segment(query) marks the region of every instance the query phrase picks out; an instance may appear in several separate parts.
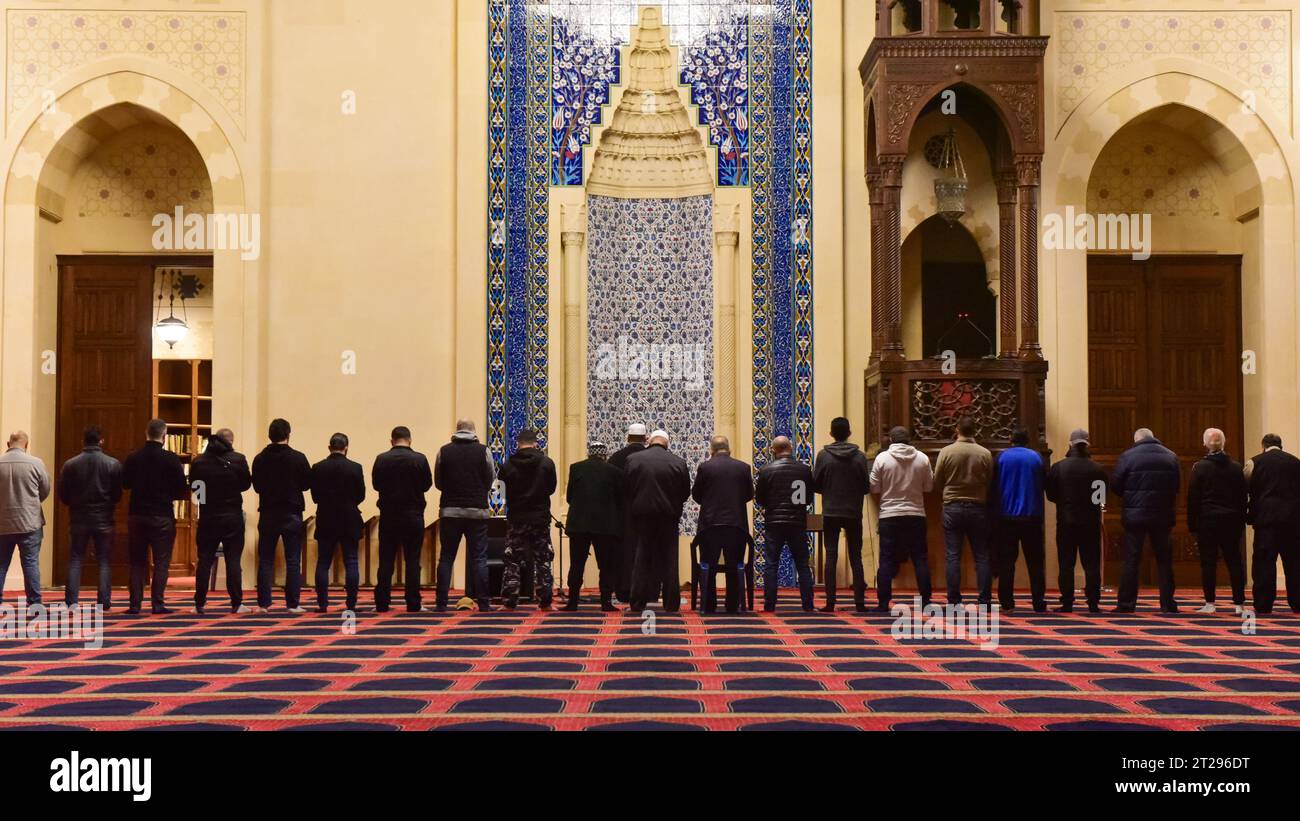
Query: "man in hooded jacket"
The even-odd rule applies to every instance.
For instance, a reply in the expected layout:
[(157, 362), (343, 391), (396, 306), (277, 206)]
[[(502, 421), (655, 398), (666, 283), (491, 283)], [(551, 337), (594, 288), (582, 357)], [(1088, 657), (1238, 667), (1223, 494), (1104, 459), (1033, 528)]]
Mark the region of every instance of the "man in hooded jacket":
[(213, 434), (204, 453), (196, 458), (190, 467), (189, 481), (200, 511), (196, 535), (198, 562), (196, 573), (195, 611), (203, 614), (211, 577), (219, 549), (224, 559), (227, 589), (232, 612), (239, 614), (250, 612), (242, 603), (243, 592), (241, 559), (245, 546), (246, 522), (243, 510), (243, 495), (252, 485), (250, 468), (245, 456), (234, 450), (234, 432), (224, 427)]
[(844, 534), (852, 576), (854, 603), (857, 612), (865, 612), (866, 583), (862, 557), (864, 500), (870, 489), (870, 462), (857, 445), (847, 441), (851, 433), (849, 420), (840, 416), (832, 421), (830, 430), (833, 441), (816, 456), (813, 469), (814, 489), (822, 498), (822, 504), (826, 568), (825, 587), (826, 602), (822, 612), (834, 612), (837, 598), (836, 571), (838, 567), (840, 534)]
[(870, 492), (879, 497), (879, 530), (881, 549), (880, 566), (878, 574), (878, 612), (888, 612), (893, 580), (903, 562), (910, 560), (913, 565), (923, 605), (929, 605), (932, 591), (927, 545), (924, 495), (933, 488), (933, 473), (929, 459), (911, 445), (911, 433), (904, 427), (895, 427), (889, 432), (890, 446), (875, 458), (870, 473)]
[(530, 429), (520, 430), (516, 438), (517, 448), (500, 470), (499, 477), (504, 486), (507, 510), (507, 531), (502, 588), (506, 609), (511, 610), (517, 606), (521, 590), (523, 569), (530, 566), (533, 570), (534, 596), (541, 610), (552, 610), (553, 586), (552, 564), (554, 552), (550, 539), (551, 497), (557, 486), (556, 464), (538, 447), (538, 433)]

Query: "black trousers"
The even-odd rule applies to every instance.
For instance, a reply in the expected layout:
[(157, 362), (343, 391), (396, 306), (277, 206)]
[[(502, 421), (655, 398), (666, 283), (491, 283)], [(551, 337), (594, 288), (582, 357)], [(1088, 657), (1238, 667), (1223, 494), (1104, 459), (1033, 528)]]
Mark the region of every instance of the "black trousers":
[(315, 585), (318, 609), (324, 610), (330, 606), (329, 591), (331, 570), (336, 551), (342, 554), (345, 573), (345, 602), (347, 611), (355, 611), (357, 606), (360, 575), (358, 555), (359, 543), (355, 540), (346, 537), (333, 535), (322, 537), (318, 536), (318, 556), (315, 571)]
[(1221, 554), (1227, 568), (1234, 605), (1243, 606), (1245, 602), (1245, 568), (1243, 548), (1245, 522), (1239, 518), (1204, 518), (1198, 523), (1197, 536), (1198, 551), (1201, 564), (1203, 593), (1207, 603), (1214, 603), (1216, 598), (1218, 558)]
[(1169, 527), (1131, 526), (1125, 524), (1123, 565), (1118, 593), (1118, 610), (1131, 611), (1136, 607), (1139, 589), (1138, 576), (1143, 545), (1149, 538), (1157, 563), (1158, 583), (1162, 610), (1171, 611), (1177, 608), (1174, 596), (1175, 590)]
[(570, 566), (567, 578), (570, 599), (575, 601), (579, 598), (588, 557), (594, 551), (599, 575), (598, 580), (601, 602), (606, 603), (610, 602), (614, 594), (615, 576), (619, 546), (619, 536), (569, 533)]
[(702, 611), (708, 613), (716, 612), (717, 606), (716, 578), (720, 562), (725, 574), (726, 585), (725, 604), (726, 613), (739, 613), (747, 589), (745, 552), (748, 544), (748, 533), (740, 527), (708, 527), (700, 533), (700, 552), (699, 556), (700, 576), (699, 582), (703, 592)]
[(1061, 606), (1072, 607), (1075, 596), (1075, 573), (1076, 560), (1082, 563), (1085, 579), (1084, 595), (1089, 607), (1099, 606), (1101, 588), (1101, 526), (1095, 523), (1080, 525), (1063, 524), (1058, 522), (1056, 534), (1058, 563), (1058, 582)]
[(98, 567), (97, 604), (106, 609), (111, 607), (112, 570), (111, 563), (111, 556), (115, 533), (113, 528), (103, 529), (91, 529), (73, 526), (71, 532), (68, 578), (65, 594), (65, 602), (69, 605), (79, 604), (82, 570), (88, 547), (93, 543)]
[(176, 533), (175, 520), (169, 517), (131, 515), (128, 519), (128, 536), (130, 569), (129, 588), (129, 601), (131, 609), (139, 609), (143, 601), (145, 581), (152, 553), (151, 604), (155, 610), (165, 607), (165, 596)]
[(405, 600), (408, 612), (418, 612), (422, 606), (420, 583), (420, 562), (425, 526), (423, 513), (410, 514), (388, 513), (381, 516), (379, 527), (379, 562), (375, 593), (376, 610), (385, 613), (390, 607), (391, 601), (392, 579), (395, 571), (396, 557), (399, 552), (403, 555), (405, 583)]
[(1043, 519), (1004, 519), (999, 524), (999, 600), (1003, 609), (1013, 609), (1015, 605), (1015, 588), (1016, 566), (1019, 555), (1023, 553), (1029, 576), (1032, 606), (1036, 612), (1046, 610), (1045, 551), (1045, 540)]
[(272, 607), (275, 555), (278, 543), (283, 540), (286, 572), (285, 577), (285, 606), (291, 609), (299, 607), (303, 580), (302, 559), (304, 536), (303, 518), (300, 513), (264, 514), (259, 522), (257, 549), (258, 560), (257, 591), (259, 608)]
[(863, 524), (861, 518), (846, 518), (826, 516), (824, 520), (825, 570), (825, 589), (826, 603), (833, 606), (837, 602), (837, 579), (836, 575), (839, 559), (839, 545), (841, 533), (844, 533), (852, 577), (852, 587), (855, 605), (859, 610), (864, 607), (866, 583), (863, 561)]
[(1254, 581), (1253, 592), (1254, 605), (1257, 612), (1266, 614), (1272, 612), (1277, 594), (1277, 561), (1281, 558), (1286, 575), (1286, 595), (1288, 603), (1293, 612), (1300, 612), (1300, 536), (1292, 526), (1256, 526), (1255, 531), (1254, 550), (1252, 564)]
[(241, 559), (245, 546), (246, 521), (242, 514), (230, 514), (214, 516), (202, 514), (196, 532), (196, 542), (198, 553), (198, 564), (196, 574), (195, 606), (200, 609), (205, 607), (211, 578), (214, 571), (219, 549), (225, 558), (226, 584), (232, 612), (242, 605), (243, 589)]
[(632, 598), (632, 582), (636, 560), (637, 546), (637, 539), (630, 520), (626, 525), (618, 544), (613, 571), (614, 583), (616, 596), (621, 602), (630, 603)]
[(879, 519), (878, 531), (880, 538), (881, 557), (877, 583), (879, 606), (887, 609), (892, 596), (892, 582), (903, 562), (912, 561), (923, 606), (930, 603), (932, 592), (931, 574), (928, 562), (927, 533), (927, 522), (925, 516), (897, 516)]
[(675, 519), (668, 521), (655, 517), (634, 517), (632, 530), (637, 536), (630, 603), (633, 611), (642, 611), (650, 601), (662, 600), (666, 612), (677, 612), (680, 608), (680, 577), (678, 563), (679, 522)]

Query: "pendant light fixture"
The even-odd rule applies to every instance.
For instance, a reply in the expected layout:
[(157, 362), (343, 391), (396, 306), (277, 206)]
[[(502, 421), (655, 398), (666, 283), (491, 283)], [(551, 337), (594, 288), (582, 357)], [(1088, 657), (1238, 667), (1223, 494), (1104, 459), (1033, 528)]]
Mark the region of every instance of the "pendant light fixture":
[[(170, 349), (174, 349), (176, 344), (183, 341), (188, 335), (189, 331), (185, 293), (179, 290), (178, 277), (179, 271), (175, 269), (159, 269), (157, 303), (154, 330), (160, 340), (167, 343)], [(169, 313), (167, 317), (162, 317), (161, 312), (165, 289), (167, 293)], [(182, 318), (175, 315), (175, 305), (178, 291), (181, 297)]]
[(940, 176), (936, 178), (934, 185), (939, 214), (950, 224), (957, 222), (966, 212), (966, 196), (969, 186), (967, 175), (959, 150), (954, 130), (950, 129), (944, 138), (942, 153), (939, 165)]

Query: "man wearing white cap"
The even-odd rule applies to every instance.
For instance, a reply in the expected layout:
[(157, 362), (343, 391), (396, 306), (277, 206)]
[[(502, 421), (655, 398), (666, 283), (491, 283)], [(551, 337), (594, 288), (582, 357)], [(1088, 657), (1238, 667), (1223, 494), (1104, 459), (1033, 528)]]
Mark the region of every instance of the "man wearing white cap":
[(680, 588), (678, 558), (679, 525), (683, 507), (690, 495), (691, 483), (686, 461), (669, 451), (669, 436), (664, 430), (656, 430), (650, 435), (648, 448), (628, 458), (626, 480), (628, 505), (636, 546), (630, 604), (634, 612), (644, 610), (648, 602), (662, 597), (666, 612), (676, 612), (680, 606)]
[[(627, 519), (629, 507), (624, 503), (623, 510), (627, 524), (617, 547), (613, 552), (616, 558), (612, 574), (614, 580), (616, 595), (619, 601), (626, 603), (630, 601), (634, 558), (636, 541)], [(626, 474), (628, 458), (646, 449), (647, 428), (644, 424), (636, 423), (630, 425), (627, 432), (627, 445), (609, 456), (608, 463)]]

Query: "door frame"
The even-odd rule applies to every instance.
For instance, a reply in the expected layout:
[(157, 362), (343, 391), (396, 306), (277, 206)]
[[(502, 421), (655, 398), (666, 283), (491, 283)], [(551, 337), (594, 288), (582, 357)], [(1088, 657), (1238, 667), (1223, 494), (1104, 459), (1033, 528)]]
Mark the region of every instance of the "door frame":
[[(150, 297), (149, 308), (145, 315), (150, 318), (148, 327), (142, 337), (148, 339), (150, 358), (152, 362), (154, 294), (156, 277), (154, 272), (160, 267), (213, 266), (214, 260), (211, 254), (60, 254), (56, 256), (57, 274), (56, 317), (56, 352), (61, 352), (65, 328), (64, 306), (66, 269), (70, 266), (83, 265), (134, 267), (150, 266), (151, 270), (149, 289)], [(52, 556), (53, 584), (67, 580), (70, 536), (67, 508), (55, 498), (54, 510), (54, 551)], [(58, 366), (55, 372), (56, 380), (53, 427), (55, 431), (54, 455), (56, 463), (51, 470), (56, 482), (62, 466), (58, 456), (64, 452), (76, 454), (77, 449), (67, 444), (69, 437), (77, 437), (80, 432), (66, 430), (63, 411), (64, 389), (64, 369)], [(87, 562), (83, 568), (83, 585), (95, 586), (95, 562)], [(143, 399), (152, 408), (152, 386), (146, 385), (149, 395)], [(125, 534), (120, 534), (116, 540), (119, 544), (123, 542)], [(125, 495), (121, 504), (128, 504)], [(116, 577), (113, 584), (118, 585), (120, 581)]]

